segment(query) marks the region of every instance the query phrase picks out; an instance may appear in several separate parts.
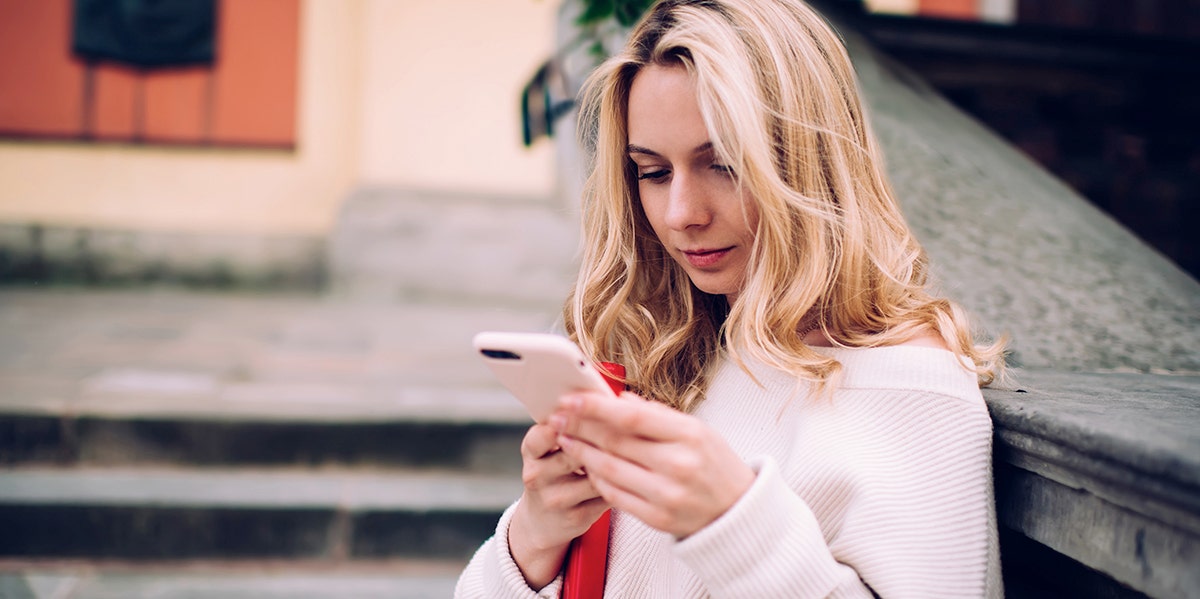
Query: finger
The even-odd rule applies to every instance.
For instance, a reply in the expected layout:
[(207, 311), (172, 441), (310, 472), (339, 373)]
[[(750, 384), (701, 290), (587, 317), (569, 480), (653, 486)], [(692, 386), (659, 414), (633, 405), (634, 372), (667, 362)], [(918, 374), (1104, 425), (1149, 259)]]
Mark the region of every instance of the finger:
[(566, 396), (560, 403), (562, 412), (567, 415), (567, 427), (564, 432), (573, 436), (571, 426), (583, 420), (589, 420), (605, 424), (611, 428), (653, 440), (670, 441), (680, 439), (680, 429), (689, 428), (689, 416), (657, 402), (647, 401), (625, 401), (595, 393), (580, 393)]
[(670, 457), (671, 444), (646, 439), (624, 430), (615, 429), (603, 423), (580, 419), (573, 427), (574, 431), (572, 437), (615, 456), (638, 465), (648, 470), (657, 470), (654, 466), (666, 457)]
[(581, 471), (582, 465), (575, 458), (559, 450), (555, 451), (540, 458), (534, 459), (526, 458), (523, 464), (522, 479), (526, 487), (533, 488), (540, 488), (559, 484), (565, 480), (572, 480), (585, 477), (585, 472)]
[(557, 431), (548, 425), (534, 424), (527, 432), (523, 438), (520, 451), (523, 457), (533, 460), (539, 459), (557, 450), (558, 446), (556, 438)]
[(555, 477), (583, 477), (587, 474), (582, 470), (582, 464), (574, 457), (560, 450), (545, 456), (538, 461), (548, 475)]
[(584, 465), (587, 470), (589, 480), (599, 480), (618, 487), (624, 491), (646, 498), (653, 489), (662, 484), (662, 479), (641, 465), (603, 451), (581, 440), (560, 435), (559, 442), (565, 453)]
[(600, 496), (597, 491), (597, 496), (593, 499), (581, 503), (569, 511), (569, 517), (573, 520), (572, 525), (580, 528), (589, 527), (599, 518), (604, 511), (612, 507), (609, 503)]
[(632, 515), (650, 527), (658, 530), (675, 534), (675, 530), (671, 530), (672, 514), (666, 509), (620, 487), (607, 481), (598, 480), (594, 483), (607, 505)]
[[(649, 466), (650, 453), (657, 442), (644, 439), (637, 432), (622, 428), (615, 428), (604, 422), (588, 419), (564, 409), (557, 412), (549, 419), (550, 425), (561, 433), (580, 439), (607, 452), (615, 454), (644, 466)], [(633, 400), (623, 398), (614, 400), (623, 403), (633, 403)], [(638, 396), (630, 394), (631, 398)]]
[(617, 396), (621, 399), (642, 402), (648, 402), (649, 400), (635, 393), (627, 391), (624, 391)]
[[(687, 499), (684, 489), (675, 478), (676, 471), (684, 469), (680, 464), (696, 464), (696, 460), (686, 457), (677, 459), (678, 447), (658, 443), (646, 442), (650, 450), (658, 451), (662, 457), (658, 460), (651, 459), (647, 465), (612, 454), (578, 439), (559, 436), (559, 442), (563, 448), (563, 453), (569, 454), (588, 468), (589, 478), (613, 485), (653, 505), (670, 508), (678, 507)], [(659, 468), (659, 463), (667, 463), (667, 468)]]
[[(613, 481), (656, 505), (672, 504), (682, 499), (677, 492), (681, 485), (693, 488), (703, 488), (711, 484), (714, 467), (726, 472), (731, 463), (728, 459), (713, 460), (703, 448), (712, 446), (711, 440), (691, 443), (651, 441), (608, 428), (601, 424), (585, 421), (578, 428), (586, 434), (591, 428), (593, 436), (602, 440), (595, 444), (582, 436), (576, 437), (559, 436), (557, 442), (561, 445), (564, 441), (587, 446), (568, 451), (564, 445), (562, 452), (592, 472), (592, 468), (584, 458), (603, 463), (610, 459), (635, 465), (650, 476)], [(695, 432), (685, 434), (701, 439), (705, 430), (697, 420), (689, 423)], [(728, 455), (739, 470), (746, 465), (731, 451)], [(592, 458), (588, 448), (596, 450), (600, 455)], [(609, 477), (609, 472), (600, 472), (600, 476)]]
[(543, 502), (548, 508), (560, 510), (576, 509), (601, 497), (601, 495), (592, 482), (587, 477), (572, 475), (573, 476), (561, 478), (559, 482), (543, 491)]
[(589, 498), (577, 504), (574, 509), (587, 512), (594, 512), (593, 520), (600, 515), (601, 512), (610, 508), (611, 506), (601, 495), (590, 482), (590, 489), (593, 495)]
[(560, 438), (564, 452), (576, 453), (589, 468), (589, 478), (594, 488), (609, 505), (633, 515), (654, 528), (662, 529), (670, 523), (671, 515), (663, 503), (646, 497), (664, 486), (663, 481), (638, 466), (607, 455), (603, 452), (580, 441), (567, 438)]

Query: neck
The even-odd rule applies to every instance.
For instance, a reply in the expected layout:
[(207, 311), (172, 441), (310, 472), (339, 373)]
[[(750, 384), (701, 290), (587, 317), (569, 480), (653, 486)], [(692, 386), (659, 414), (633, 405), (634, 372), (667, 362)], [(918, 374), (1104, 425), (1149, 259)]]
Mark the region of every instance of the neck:
[(815, 321), (800, 329), (799, 336), (804, 344), (809, 346), (832, 347), (833, 345), (821, 328), (820, 323)]

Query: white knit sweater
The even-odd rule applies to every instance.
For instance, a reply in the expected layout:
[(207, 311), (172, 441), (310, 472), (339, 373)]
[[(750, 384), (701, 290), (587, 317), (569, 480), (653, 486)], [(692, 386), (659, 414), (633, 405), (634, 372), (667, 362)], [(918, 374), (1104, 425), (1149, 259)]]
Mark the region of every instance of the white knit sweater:
[[(758, 474), (748, 492), (715, 522), (682, 540), (652, 529), (627, 514), (613, 511), (605, 597), (690, 598), (713, 597), (748, 598), (871, 597), (873, 591), (882, 598), (1002, 597), (991, 473), (991, 423), (973, 374), (962, 367), (951, 352), (926, 347), (900, 346), (869, 349), (817, 348), (844, 365), (843, 379), (832, 397), (814, 398), (787, 373), (750, 364), (762, 388), (729, 360), (721, 364), (696, 415), (713, 427)], [(536, 592), (528, 587), (508, 551), (507, 533), (512, 507), (501, 517), (495, 536), (483, 544), (459, 579), (456, 598), (557, 598), (563, 578)]]

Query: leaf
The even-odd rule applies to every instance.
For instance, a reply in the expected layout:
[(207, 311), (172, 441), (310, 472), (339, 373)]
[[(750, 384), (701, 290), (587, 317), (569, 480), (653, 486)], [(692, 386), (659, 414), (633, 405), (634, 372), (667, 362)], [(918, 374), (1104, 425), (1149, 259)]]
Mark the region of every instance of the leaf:
[(601, 21), (613, 15), (616, 8), (615, 4), (616, 0), (584, 0), (585, 8), (584, 12), (580, 15), (576, 21), (577, 25), (585, 25)]
[(595, 40), (589, 49), (589, 54), (594, 58), (598, 60), (604, 60), (607, 56), (607, 52), (600, 40)]
[(617, 20), (620, 25), (624, 27), (630, 27), (636, 24), (649, 7), (653, 0), (617, 0), (617, 4), (614, 11)]

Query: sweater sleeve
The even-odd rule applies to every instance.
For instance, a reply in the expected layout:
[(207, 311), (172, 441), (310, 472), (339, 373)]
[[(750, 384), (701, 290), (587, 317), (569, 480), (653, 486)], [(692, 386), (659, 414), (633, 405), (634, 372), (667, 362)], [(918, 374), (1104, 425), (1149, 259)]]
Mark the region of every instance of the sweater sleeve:
[(458, 579), (454, 599), (556, 599), (560, 594), (563, 578), (562, 573), (547, 586), (537, 591), (529, 587), (509, 551), (508, 531), (517, 503), (513, 503), (501, 516), (494, 535), (482, 544)]
[(750, 460), (758, 475), (750, 490), (716, 522), (676, 544), (675, 553), (704, 581), (714, 597), (871, 597), (873, 593), (886, 599), (910, 597), (980, 597), (987, 593), (994, 532), (990, 461), (991, 423), (981, 398), (963, 398), (922, 391), (857, 390), (813, 411), (797, 433), (796, 443), (782, 465), (766, 455)]
[(752, 487), (724, 514), (711, 524), (679, 542), (675, 547), (676, 555), (704, 580), (712, 597), (749, 597), (812, 598), (833, 596), (872, 597), (852, 568), (836, 561), (823, 537), (820, 524), (811, 510), (800, 497), (789, 488), (781, 476), (777, 465), (772, 458), (758, 458), (749, 465), (758, 472)]

